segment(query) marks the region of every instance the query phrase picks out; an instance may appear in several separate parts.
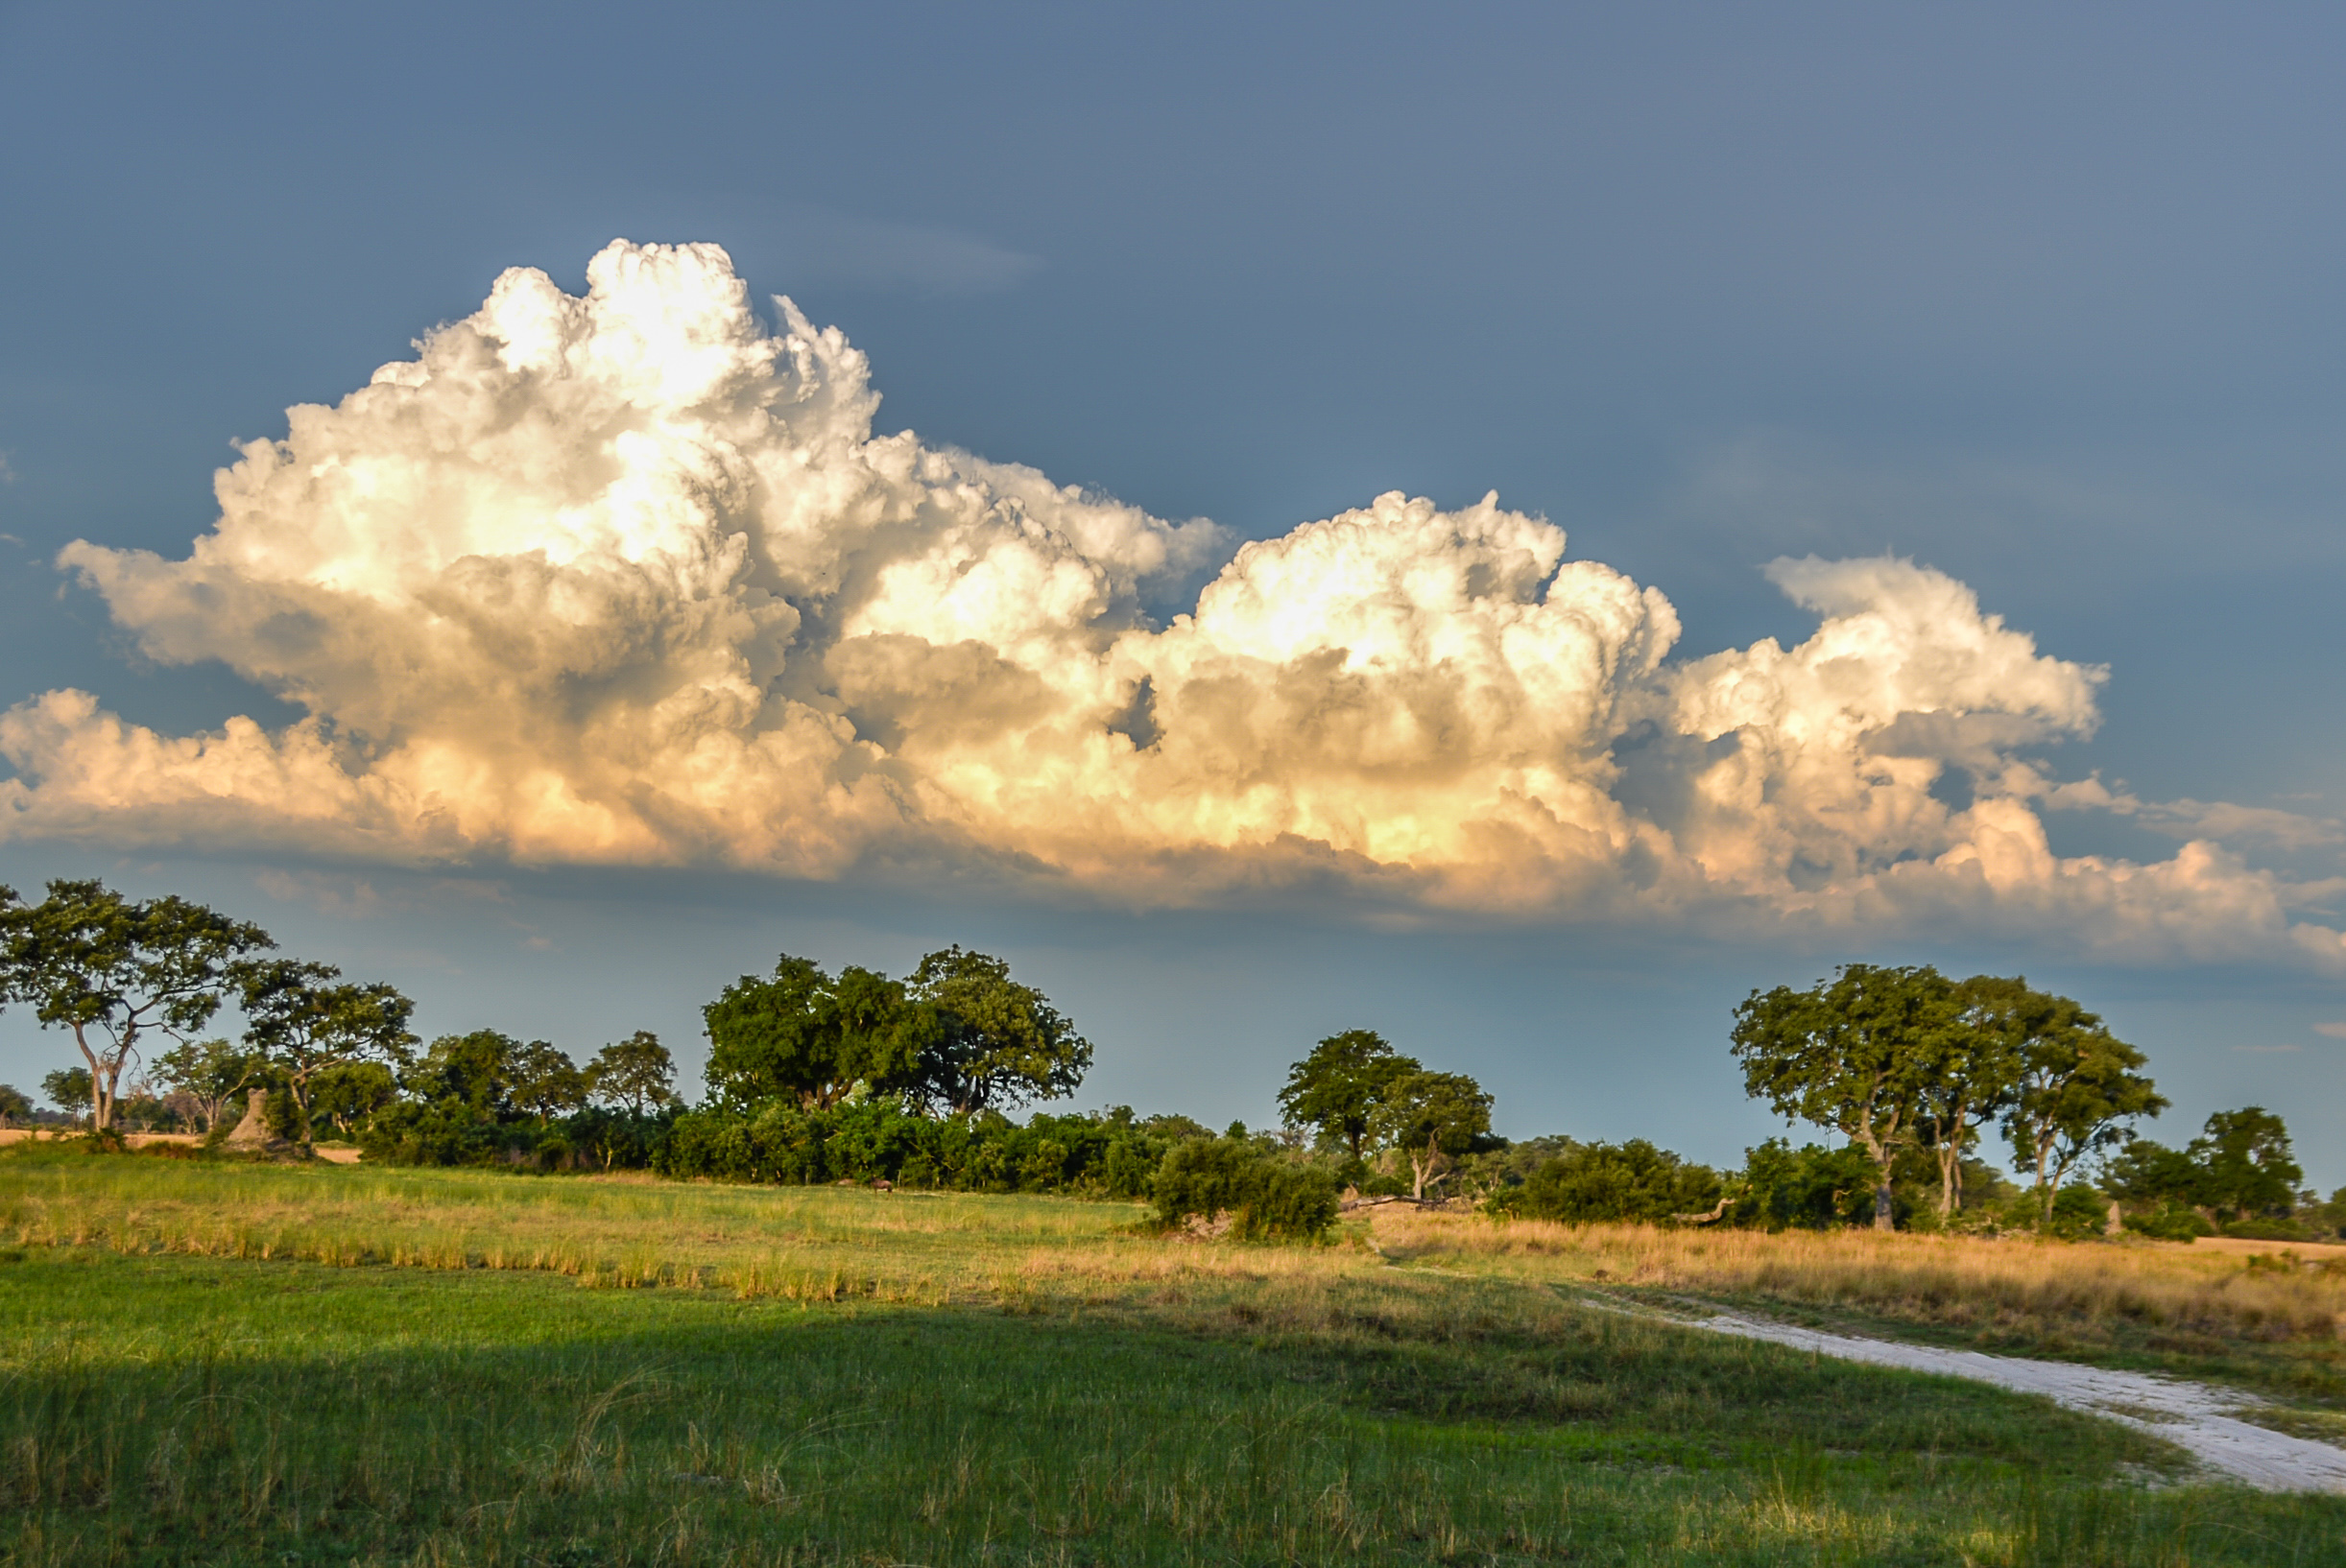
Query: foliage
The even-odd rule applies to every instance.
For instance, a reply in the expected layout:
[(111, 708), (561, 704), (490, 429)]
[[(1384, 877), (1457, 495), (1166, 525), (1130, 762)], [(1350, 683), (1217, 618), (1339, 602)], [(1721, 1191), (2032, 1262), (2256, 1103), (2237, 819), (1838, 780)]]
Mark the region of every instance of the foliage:
[[(400, 1078), (406, 1096), (375, 1111), (359, 1133), (364, 1157), (388, 1163), (438, 1165), (576, 1163), (572, 1146), (557, 1119), (585, 1105), (585, 1079), (571, 1059), (546, 1041), (521, 1042), (497, 1031), (478, 1031), (441, 1037)], [(632, 1147), (605, 1138), (608, 1149)]]
[(246, 956), (275, 944), (263, 930), (172, 894), (145, 901), (126, 899), (96, 880), (56, 879), (39, 906), (23, 906), (12, 893), (0, 902), (0, 1001), (31, 1003), (42, 1026), (69, 1029), (87, 1065), (93, 1128), (110, 1128), (122, 1074), (151, 1031), (180, 1038), (210, 1021)]
[(2025, 991), (2024, 986), (2012, 1015), (2021, 1073), (2003, 1127), (2022, 1169), (2033, 1171), (2038, 1200), (2047, 1221), (2054, 1219), (2057, 1193), (2072, 1166), (2085, 1154), (2113, 1148), (2126, 1139), (2126, 1124), (2139, 1116), (2155, 1116), (2168, 1105), (2140, 1069), (2146, 1059), (2141, 1051), (2114, 1037), (2100, 1018), (2069, 999)]
[(300, 1106), (305, 1127), (312, 1111), (312, 1084), (321, 1072), (365, 1059), (395, 1066), (405, 1062), (416, 1038), (406, 1031), (414, 1005), (391, 985), (342, 982), (334, 965), (281, 959), (245, 962), (236, 971), (241, 1007), (249, 1022), (245, 1038), (282, 1076), (286, 1089)]
[(1747, 1094), (1766, 1100), (1780, 1115), (1837, 1129), (1862, 1147), (1875, 1167), (1873, 1224), (1885, 1231), (1894, 1225), (1893, 1166), (1901, 1148), (1916, 1141), (1920, 1095), (1933, 1061), (1943, 1057), (1960, 1011), (1954, 986), (1933, 968), (1850, 964), (1805, 992), (1781, 986), (1763, 995), (1756, 990), (1736, 1009), (1731, 1048), (1744, 1066)]
[(262, 1052), (242, 1048), (223, 1037), (181, 1043), (156, 1058), (154, 1072), (166, 1085), (187, 1097), (207, 1134), (220, 1127), (233, 1108), (241, 1107), (244, 1091), (264, 1081), (270, 1066)]
[(322, 1069), (312, 1081), (309, 1111), (314, 1119), (323, 1119), (346, 1137), (357, 1131), (377, 1112), (396, 1102), (398, 1091), (393, 1069), (378, 1061), (341, 1062)]
[(749, 1114), (718, 1105), (680, 1114), (653, 1167), (666, 1176), (797, 1185), (848, 1181), (979, 1192), (1058, 1192), (1114, 1198), (1144, 1198), (1164, 1153), (1177, 1143), (1209, 1136), (1197, 1124), (1184, 1117), (1137, 1118), (1124, 1106), (1103, 1114), (1032, 1115), (1022, 1126), (995, 1113), (946, 1119), (919, 1115), (889, 1099), (864, 1098), (824, 1110), (810, 1110), (779, 1098)]
[(1287, 1125), (1315, 1128), (1323, 1138), (1345, 1147), (1354, 1164), (1362, 1160), (1375, 1114), (1385, 1091), (1397, 1080), (1424, 1069), (1416, 1059), (1398, 1054), (1382, 1036), (1369, 1030), (1352, 1030), (1321, 1039), (1304, 1059), (1293, 1064), (1277, 1101)]
[(1371, 1123), (1371, 1135), (1379, 1143), (1398, 1149), (1408, 1160), (1412, 1171), (1412, 1196), (1423, 1200), (1426, 1188), (1451, 1161), (1488, 1143), (1492, 1097), (1467, 1075), (1418, 1070), (1392, 1079), (1380, 1090)]
[(1669, 1223), (1711, 1211), (1724, 1193), (1719, 1173), (1639, 1138), (1616, 1146), (1600, 1142), (1579, 1145), (1541, 1165), (1523, 1183), (1494, 1200), (1493, 1209), (1522, 1218), (1572, 1223), (1612, 1222)]
[(624, 1040), (604, 1045), (588, 1064), (584, 1078), (588, 1100), (599, 1105), (623, 1107), (637, 1119), (679, 1102), (674, 1090), (675, 1067), (669, 1052), (652, 1032), (638, 1030)]
[(2103, 1176), (2113, 1192), (2143, 1213), (2139, 1230), (2157, 1224), (2169, 1231), (2182, 1224), (2177, 1211), (2191, 1211), (2203, 1221), (2222, 1221), (2228, 1230), (2245, 1224), (2291, 1219), (2299, 1205), (2297, 1187), (2304, 1177), (2282, 1117), (2253, 1105), (2210, 1115), (2201, 1135), (2180, 1152), (2144, 1138), (2134, 1138), (2107, 1163)]
[(33, 1103), (29, 1096), (18, 1090), (12, 1084), (0, 1083), (0, 1128), (10, 1127), (30, 1121), (33, 1113)]
[(61, 1110), (77, 1116), (91, 1104), (92, 1096), (90, 1072), (85, 1068), (78, 1067), (53, 1071), (44, 1075), (41, 1081), (42, 1094), (48, 1102)]
[(1214, 1224), (1227, 1220), (1230, 1234), (1244, 1240), (1307, 1240), (1317, 1238), (1334, 1222), (1339, 1208), (1334, 1178), (1324, 1169), (1268, 1152), (1245, 1138), (1227, 1135), (1219, 1139), (1188, 1139), (1174, 1146), (1156, 1172), (1151, 1197), (1161, 1224), (1178, 1227), (1193, 1220)]
[(1774, 1138), (1747, 1151), (1737, 1199), (1727, 1219), (1735, 1225), (1773, 1231), (1790, 1228), (1817, 1229), (1874, 1223), (1878, 1201), (1878, 1172), (1867, 1151), (1852, 1145), (1834, 1151), (1812, 1143), (1794, 1150), (1784, 1138)]
[(1932, 1155), (1939, 1180), (1938, 1215), (1943, 1225), (1964, 1206), (1964, 1156), (1976, 1138), (1975, 1128), (2002, 1111), (2017, 1093), (2030, 1000), (2036, 996), (2022, 979), (1980, 975), (1957, 983), (1952, 996), (1959, 1014), (1953, 1026), (1931, 1036), (1922, 1054), (1916, 1102), (1918, 1142)]
[(770, 979), (744, 975), (703, 1010), (711, 1045), (706, 1079), (717, 1100), (741, 1108), (787, 1096), (807, 1110), (828, 1110), (860, 1085), (881, 1093), (900, 1094), (916, 1087), (924, 1048), (939, 1031), (933, 1012), (912, 1005), (902, 985), (875, 972), (851, 965), (835, 978), (810, 961), (783, 954)]
[(955, 947), (927, 955), (903, 983), (853, 965), (834, 977), (811, 962), (784, 954), (771, 978), (743, 976), (704, 1010), (712, 1048), (706, 1074), (714, 1100), (739, 1113), (785, 1097), (809, 1113), (831, 1110), (856, 1093), (901, 1099), (913, 1105), (965, 1117), (1072, 1093), (1090, 1062), (1091, 1047), (1040, 992), (1011, 979), (1006, 962)]
[(1012, 980), (1005, 961), (956, 946), (925, 955), (908, 979), (906, 992), (933, 1022), (922, 1043), (915, 1099), (962, 1117), (987, 1110), (1004, 1110), (1072, 1094), (1090, 1065), (1093, 1048), (1039, 990)]

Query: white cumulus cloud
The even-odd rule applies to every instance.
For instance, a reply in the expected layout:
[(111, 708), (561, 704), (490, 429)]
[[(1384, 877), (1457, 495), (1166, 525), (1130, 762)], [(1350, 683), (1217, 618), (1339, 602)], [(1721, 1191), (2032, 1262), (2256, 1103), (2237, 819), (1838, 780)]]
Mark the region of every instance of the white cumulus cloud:
[[(251, 442), (217, 481), (220, 519), (184, 560), (77, 542), (60, 557), (158, 661), (219, 660), (309, 714), (277, 732), (240, 719), (215, 733), (172, 737), (120, 721), (85, 692), (49, 691), (0, 714), (0, 836), (298, 848), (393, 861), (720, 865), (822, 878), (882, 861), (964, 862), (1126, 902), (1193, 901), (1269, 882), (1337, 878), (1408, 903), (1600, 917), (2018, 922), (2115, 950), (2346, 954), (2334, 931), (2288, 923), (2289, 887), (2200, 836), (2154, 865), (2054, 855), (2039, 815), (2046, 805), (2141, 810), (2099, 786), (2046, 779), (2029, 748), (2093, 730), (2100, 671), (2047, 656), (1944, 574), (1897, 558), (1776, 561), (1770, 578), (1818, 621), (1808, 639), (1674, 659), (1679, 621), (1661, 591), (1568, 554), (1563, 531), (1488, 499), (1454, 512), (1399, 494), (1237, 549), (1209, 521), (1170, 522), (1013, 465), (876, 431), (865, 358), (780, 298), (769, 330), (721, 249), (617, 244), (593, 259), (583, 297), (526, 269), (336, 406), (295, 407), (283, 440)], [(1220, 562), (1190, 611), (1156, 625), (1142, 601)]]

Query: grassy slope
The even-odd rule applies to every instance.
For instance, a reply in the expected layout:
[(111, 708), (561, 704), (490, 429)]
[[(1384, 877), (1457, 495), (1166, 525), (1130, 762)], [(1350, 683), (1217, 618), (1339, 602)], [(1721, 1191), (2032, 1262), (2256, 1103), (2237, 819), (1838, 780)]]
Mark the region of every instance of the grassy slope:
[[(201, 1167), (48, 1154), (0, 1157), (0, 1234), (19, 1237), (0, 1280), (0, 1561), (335, 1563), (1603, 1561), (2015, 1563), (2324, 1561), (2346, 1550), (2346, 1503), (2134, 1485), (2162, 1451), (2119, 1430), (1975, 1387), (1837, 1365), (1575, 1309), (1540, 1282), (1400, 1272), (1363, 1247), (1255, 1251), (1120, 1235), (1129, 1210), (1035, 1200), (887, 1200), (853, 1192), (637, 1187), (498, 1177)], [(253, 1248), (300, 1233), (347, 1256), (371, 1224), (389, 1248), (429, 1239), (444, 1267), (349, 1267), (157, 1251), (156, 1239), (259, 1220)], [(630, 1248), (653, 1289), (617, 1289)]]

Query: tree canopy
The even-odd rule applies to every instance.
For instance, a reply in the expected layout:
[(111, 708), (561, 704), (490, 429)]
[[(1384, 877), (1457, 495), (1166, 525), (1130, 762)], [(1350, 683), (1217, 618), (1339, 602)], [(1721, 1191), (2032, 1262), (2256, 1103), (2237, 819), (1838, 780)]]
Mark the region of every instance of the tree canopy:
[(2076, 1161), (2090, 1152), (2112, 1148), (2125, 1140), (2127, 1123), (2140, 1116), (2154, 1116), (2169, 1104), (2139, 1071), (2146, 1059), (2141, 1051), (2116, 1038), (2100, 1018), (2070, 999), (2028, 990), (2023, 986), (2005, 1013), (2018, 1071), (2003, 1127), (2021, 1168), (2032, 1170), (2043, 1213), (2049, 1220), (2058, 1190)]
[(711, 1045), (706, 1080), (719, 1099), (741, 1107), (782, 1097), (812, 1110), (837, 1105), (859, 1082), (876, 1093), (906, 1093), (921, 1081), (924, 1052), (941, 1031), (931, 1012), (911, 1003), (902, 985), (875, 972), (850, 966), (835, 978), (809, 960), (783, 954), (771, 977), (743, 976), (703, 1010)]
[(1798, 992), (1783, 986), (1763, 994), (1755, 990), (1736, 1010), (1731, 1048), (1743, 1064), (1748, 1094), (1767, 1101), (1780, 1115), (1839, 1129), (1863, 1148), (1876, 1168), (1875, 1227), (1894, 1228), (1892, 1169), (1900, 1149), (1916, 1142), (1919, 1104), (1929, 1062), (1946, 1051), (1959, 1012), (1954, 986), (1933, 967), (1842, 966), (1835, 979)]
[(588, 1097), (598, 1104), (625, 1107), (637, 1118), (677, 1101), (673, 1088), (675, 1067), (670, 1054), (655, 1033), (638, 1030), (624, 1040), (604, 1045), (587, 1065), (585, 1075)]
[(69, 1029), (86, 1063), (93, 1126), (102, 1131), (111, 1127), (123, 1071), (151, 1032), (180, 1038), (201, 1029), (217, 1011), (240, 963), (248, 955), (275, 945), (264, 930), (175, 895), (131, 900), (94, 880), (51, 880), (43, 903), (27, 907), (12, 893), (0, 903), (0, 999), (31, 1004), (43, 1027)]
[(1315, 1128), (1323, 1137), (1344, 1145), (1354, 1162), (1361, 1160), (1377, 1106), (1385, 1090), (1396, 1081), (1424, 1068), (1415, 1058), (1398, 1054), (1382, 1036), (1371, 1030), (1353, 1029), (1321, 1039), (1304, 1059), (1293, 1064), (1277, 1101), (1288, 1126)]
[(955, 946), (926, 955), (914, 969), (905, 988), (927, 1015), (915, 1085), (915, 1096), (961, 1117), (1069, 1095), (1078, 1087), (1092, 1059), (1093, 1048), (1040, 991), (1012, 979), (1006, 961)]
[(245, 1039), (277, 1069), (306, 1120), (312, 1110), (313, 1081), (323, 1070), (367, 1059), (389, 1065), (404, 1064), (416, 1040), (407, 1028), (414, 1005), (391, 985), (342, 982), (340, 969), (329, 964), (279, 959), (246, 962), (236, 972), (241, 1007), (249, 1021)]
[(1426, 1188), (1449, 1162), (1476, 1148), (1490, 1131), (1492, 1096), (1468, 1075), (1420, 1070), (1392, 1079), (1380, 1091), (1372, 1121), (1372, 1136), (1402, 1152), (1412, 1167), (1412, 1196), (1422, 1201)]

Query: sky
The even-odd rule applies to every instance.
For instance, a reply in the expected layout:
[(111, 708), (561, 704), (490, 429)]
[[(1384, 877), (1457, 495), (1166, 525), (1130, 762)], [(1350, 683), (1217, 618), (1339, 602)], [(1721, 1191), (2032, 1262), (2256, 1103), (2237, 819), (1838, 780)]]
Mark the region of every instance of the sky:
[[(1720, 1163), (1783, 1126), (1743, 1097), (1725, 1036), (1736, 1000), (1857, 960), (2025, 974), (2105, 1013), (2175, 1103), (2149, 1132), (2180, 1143), (2211, 1110), (2257, 1102), (2285, 1111), (2312, 1182), (2346, 1184), (2346, 470), (2338, 17), (2310, 7), (151, 7), (0, 5), (0, 882), (76, 874), (198, 896), (266, 925), (286, 948), (408, 989), (425, 1033), (490, 1026), (588, 1053), (649, 1027), (698, 1075), (698, 1006), (782, 950), (898, 970), (951, 941), (1003, 953), (1097, 1043), (1079, 1101), (1266, 1124), (1283, 1069), (1323, 1033), (1362, 1026), (1495, 1090), (1501, 1132), (1647, 1137)], [(72, 1051), (15, 1009), (0, 1017), (0, 1078), (30, 1084)]]

